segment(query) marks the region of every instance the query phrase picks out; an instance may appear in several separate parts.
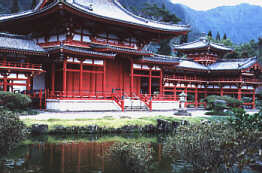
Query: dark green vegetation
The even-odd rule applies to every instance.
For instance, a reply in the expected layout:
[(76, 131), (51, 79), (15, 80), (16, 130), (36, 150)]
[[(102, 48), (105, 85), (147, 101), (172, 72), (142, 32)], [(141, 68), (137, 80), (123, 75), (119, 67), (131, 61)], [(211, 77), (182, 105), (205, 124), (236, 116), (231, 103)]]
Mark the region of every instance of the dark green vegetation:
[(8, 153), (12, 149), (22, 140), (25, 135), (25, 127), (22, 121), (20, 121), (18, 116), (13, 113), (8, 111), (0, 110), (0, 157)]
[[(237, 108), (241, 106), (242, 105), (242, 101), (239, 101), (238, 99), (227, 96), (223, 96), (211, 95), (207, 97), (203, 100), (205, 101), (207, 105), (207, 109), (210, 110), (210, 111), (205, 114), (210, 115), (223, 115), (227, 116), (228, 115), (232, 115), (232, 108)], [(225, 110), (229, 110), (227, 111), (225, 113)]]
[(262, 8), (258, 6), (243, 4), (235, 6), (230, 6), (220, 7), (206, 11), (197, 11), (183, 5), (179, 4), (174, 4), (168, 0), (135, 0), (137, 1), (129, 0), (119, 0), (123, 5), (130, 10), (137, 9), (137, 11), (145, 7), (145, 3), (156, 4), (160, 7), (163, 3), (168, 10), (182, 20), (182, 23), (192, 25), (192, 31), (189, 35), (189, 40), (191, 41), (197, 39), (203, 32), (208, 33), (208, 31), (212, 31), (213, 36), (215, 37), (218, 31), (220, 33), (221, 39), (225, 32), (227, 37), (231, 39), (234, 43), (243, 43), (248, 42), (253, 39), (256, 40), (262, 35), (261, 27), (262, 29), (262, 23), (260, 22), (262, 14)]
[[(249, 167), (254, 165), (257, 161), (261, 161), (260, 148), (262, 144), (262, 134), (260, 131), (252, 130), (246, 130), (246, 129), (239, 131), (235, 130), (230, 124), (224, 123), (208, 123), (200, 125), (181, 126), (176, 131), (176, 135), (165, 138), (162, 147), (162, 158), (170, 161), (174, 166), (179, 162), (183, 162), (183, 168), (189, 172), (201, 173), (205, 172), (216, 173), (232, 173), (236, 172), (240, 173)], [(153, 154), (157, 150), (153, 147), (149, 147), (153, 144), (145, 143), (115, 143), (108, 153), (109, 157), (117, 163), (129, 164), (129, 169), (136, 173), (154, 172), (160, 165), (156, 160), (153, 160)]]
[(9, 92), (0, 91), (0, 105), (1, 105), (3, 109), (5, 109), (9, 111), (18, 112), (26, 110), (30, 107), (32, 100), (27, 96), (23, 94), (16, 94)]
[(4, 154), (6, 154), (18, 144), (25, 136), (26, 130), (25, 131), (25, 126), (23, 122), (19, 120), (18, 113), (24, 112), (28, 112), (31, 103), (31, 99), (28, 96), (20, 94), (15, 94), (13, 93), (0, 91), (0, 144), (0, 157)]

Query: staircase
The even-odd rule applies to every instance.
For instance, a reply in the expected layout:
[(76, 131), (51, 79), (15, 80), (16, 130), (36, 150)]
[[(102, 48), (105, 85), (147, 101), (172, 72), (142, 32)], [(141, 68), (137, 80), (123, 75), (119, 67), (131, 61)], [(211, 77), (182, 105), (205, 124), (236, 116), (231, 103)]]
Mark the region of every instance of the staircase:
[(143, 102), (137, 97), (127, 97), (127, 99), (126, 97), (124, 101), (125, 103), (125, 111), (147, 111), (149, 110), (147, 106), (146, 106), (144, 102)]

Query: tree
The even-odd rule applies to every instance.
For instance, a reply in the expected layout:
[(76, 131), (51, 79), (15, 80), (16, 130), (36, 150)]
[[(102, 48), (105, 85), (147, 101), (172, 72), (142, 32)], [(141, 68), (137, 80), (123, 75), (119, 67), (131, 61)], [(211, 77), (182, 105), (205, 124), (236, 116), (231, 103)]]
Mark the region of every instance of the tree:
[[(182, 20), (176, 16), (176, 15), (167, 10), (164, 4), (162, 4), (162, 7), (160, 7), (156, 4), (150, 4), (146, 3), (144, 8), (141, 10), (141, 14), (138, 14), (141, 16), (145, 18), (161, 22), (167, 22), (165, 23), (175, 24)], [(172, 49), (171, 51), (170, 43), (171, 39), (162, 39), (159, 43), (160, 47), (157, 53), (165, 55), (171, 55)], [(184, 39), (186, 39), (185, 37)]]
[(208, 39), (211, 40), (212, 38), (212, 34), (211, 29), (208, 33)]
[(32, 0), (31, 10), (32, 9), (34, 9), (35, 8), (37, 4), (37, 0)]
[(224, 33), (223, 40), (227, 40), (227, 36), (226, 33)]
[(217, 32), (216, 39), (218, 41), (220, 41), (220, 34), (221, 33)]
[(19, 9), (18, 0), (12, 0), (12, 2), (11, 13), (15, 13), (19, 12)]
[(183, 34), (180, 40), (180, 44), (187, 43), (188, 41), (188, 34), (184, 35)]

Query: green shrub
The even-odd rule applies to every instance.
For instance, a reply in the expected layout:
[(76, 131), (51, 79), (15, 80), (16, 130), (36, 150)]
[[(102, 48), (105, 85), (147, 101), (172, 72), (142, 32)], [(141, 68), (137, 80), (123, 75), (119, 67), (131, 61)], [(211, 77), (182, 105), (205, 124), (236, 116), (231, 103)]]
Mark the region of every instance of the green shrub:
[[(207, 103), (207, 109), (210, 110), (212, 110), (210, 111), (215, 113), (213, 114), (220, 115), (224, 115), (228, 113), (224, 113), (224, 110), (239, 107), (242, 105), (242, 101), (240, 101), (237, 99), (227, 96), (220, 96), (212, 95), (207, 97), (203, 100)], [(211, 112), (210, 114), (212, 114)]]
[(1, 105), (5, 108), (13, 111), (14, 110), (25, 110), (29, 108), (32, 101), (31, 100), (28, 96), (21, 94), (16, 94), (9, 92), (0, 91), (0, 105)]
[(233, 111), (233, 115), (229, 120), (232, 127), (239, 131), (245, 129), (251, 129), (262, 130), (262, 112), (251, 114), (246, 113), (244, 109), (238, 108), (234, 108)]
[(124, 142), (126, 143), (115, 143), (106, 154), (107, 157), (116, 163), (118, 163), (125, 166), (129, 168), (130, 172), (135, 173), (144, 173), (151, 172), (149, 171), (153, 164), (153, 159), (152, 155), (153, 151), (149, 144), (147, 143), (128, 143)]
[(0, 156), (3, 156), (3, 154), (7, 154), (10, 150), (14, 148), (19, 141), (22, 140), (25, 135), (25, 126), (22, 121), (19, 120), (18, 116), (10, 112), (5, 110), (6, 111), (1, 110), (3, 111), (0, 111)]
[(175, 163), (177, 160), (181, 160), (190, 163), (193, 167), (194, 172), (221, 172), (226, 173), (236, 169), (240, 172), (256, 160), (260, 160), (261, 159), (259, 155), (262, 142), (262, 133), (258, 131), (243, 130), (238, 132), (226, 124), (218, 123), (213, 124), (195, 125), (185, 126), (181, 126), (177, 129), (177, 133), (175, 137), (170, 137), (164, 142), (163, 149), (163, 155), (166, 157), (172, 159)]

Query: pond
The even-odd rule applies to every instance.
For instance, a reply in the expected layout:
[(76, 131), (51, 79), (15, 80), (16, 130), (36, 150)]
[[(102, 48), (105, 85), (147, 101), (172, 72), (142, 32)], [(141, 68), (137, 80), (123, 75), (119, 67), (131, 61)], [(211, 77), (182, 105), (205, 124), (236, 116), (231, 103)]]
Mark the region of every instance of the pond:
[[(150, 147), (152, 147), (154, 151), (154, 159), (157, 164), (154, 169), (153, 173), (184, 173), (192, 172), (192, 166), (184, 161), (177, 161), (174, 163), (162, 157), (162, 141), (167, 137), (162, 135), (138, 136), (134, 135), (130, 136), (96, 136), (77, 137), (67, 137), (43, 136), (40, 138), (34, 138), (25, 140), (19, 147), (6, 158), (0, 161), (0, 173), (128, 173), (130, 169), (128, 167), (112, 161), (103, 157), (105, 152), (116, 142), (142, 142), (146, 141), (151, 143)], [(257, 173), (262, 172), (262, 168), (257, 168), (257, 170), (252, 170), (248, 168), (243, 172), (250, 173)]]

